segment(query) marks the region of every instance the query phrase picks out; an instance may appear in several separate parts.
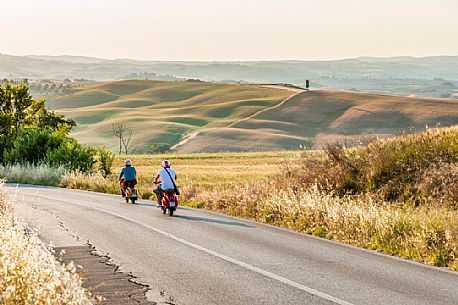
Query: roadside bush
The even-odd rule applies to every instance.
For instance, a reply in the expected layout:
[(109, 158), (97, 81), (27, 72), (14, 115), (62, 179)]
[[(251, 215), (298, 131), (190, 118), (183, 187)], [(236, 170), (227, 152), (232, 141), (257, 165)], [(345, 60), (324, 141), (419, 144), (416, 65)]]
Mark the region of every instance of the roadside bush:
[(84, 147), (80, 144), (71, 138), (68, 138), (62, 142), (57, 149), (51, 150), (47, 152), (46, 156), (43, 161), (53, 167), (57, 167), (61, 166), (66, 168), (69, 170), (77, 170), (87, 172), (91, 170), (94, 164), (94, 151), (92, 148), (88, 148)]
[(8, 83), (4, 84), (0, 84), (0, 163), (5, 164), (4, 158), (5, 152), (10, 150), (19, 133), (23, 132), (23, 129), (34, 130), (48, 129), (52, 131), (59, 131), (67, 134), (76, 123), (71, 119), (66, 118), (61, 115), (56, 115), (53, 111), (49, 111), (45, 106), (46, 99), (34, 100), (30, 94), (28, 86), (26, 85), (11, 86), (11, 84)]
[[(278, 177), (278, 179), (287, 179), (290, 184), (297, 186), (312, 185), (316, 183), (321, 189), (334, 192), (338, 195), (368, 193), (373, 193), (388, 201), (399, 201), (416, 205), (432, 202), (433, 198), (440, 199), (441, 204), (456, 205), (456, 193), (449, 193), (458, 188), (458, 179), (449, 179), (444, 177), (456, 176), (456, 170), (458, 159), (458, 127), (453, 127), (430, 131), (420, 134), (403, 136), (396, 138), (375, 142), (363, 147), (346, 149), (340, 144), (328, 145), (324, 156), (318, 157), (304, 154), (301, 165), (290, 170), (288, 177)], [(450, 192), (445, 196), (443, 191)]]
[[(53, 131), (49, 129), (23, 129), (12, 143), (12, 148), (4, 153), (6, 164), (28, 164), (37, 165), (44, 163), (52, 167), (64, 167), (70, 170), (90, 171), (95, 163), (94, 156), (97, 153), (91, 148), (84, 147), (75, 140), (67, 136), (66, 132), (57, 131)], [(103, 154), (100, 149), (98, 154)], [(105, 160), (106, 165), (109, 160)]]
[(12, 143), (12, 148), (4, 153), (6, 163), (11, 164), (31, 164), (35, 165), (42, 163), (49, 151), (57, 149), (65, 141), (67, 137), (64, 133), (54, 132), (48, 129), (23, 129), (14, 140)]
[(99, 147), (95, 152), (94, 159), (95, 163), (94, 164), (94, 171), (99, 172), (105, 177), (109, 176), (111, 173), (111, 169), (112, 169), (115, 156), (112, 152), (106, 150), (102, 147)]

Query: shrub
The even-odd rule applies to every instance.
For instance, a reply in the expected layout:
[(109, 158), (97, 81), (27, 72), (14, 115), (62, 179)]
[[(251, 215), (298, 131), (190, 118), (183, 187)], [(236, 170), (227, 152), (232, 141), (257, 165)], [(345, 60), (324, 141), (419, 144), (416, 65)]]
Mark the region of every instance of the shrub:
[(53, 167), (64, 167), (70, 170), (76, 170), (87, 171), (91, 170), (94, 163), (94, 155), (95, 153), (93, 149), (84, 147), (75, 140), (67, 136), (66, 132), (58, 131), (53, 131), (49, 129), (23, 129), (12, 143), (12, 148), (5, 152), (5, 161), (9, 164), (28, 164), (37, 165), (43, 163), (47, 164)]
[(84, 147), (80, 144), (71, 138), (67, 138), (66, 140), (62, 142), (58, 148), (53, 150), (48, 151), (46, 156), (43, 161), (53, 167), (63, 166), (69, 170), (77, 170), (87, 172), (91, 170), (94, 164), (94, 149)]
[(111, 173), (111, 168), (112, 168), (115, 156), (112, 152), (106, 150), (102, 147), (100, 147), (95, 151), (94, 160), (95, 161), (94, 168), (95, 172), (99, 172), (105, 177), (109, 176)]
[(155, 143), (157, 144), (153, 144), (149, 147), (148, 152), (150, 154), (165, 153), (170, 151), (171, 145), (166, 143)]
[[(450, 191), (458, 189), (458, 179), (449, 179), (445, 177), (456, 176), (456, 171), (458, 159), (458, 127), (434, 130), (421, 134), (403, 136), (396, 138), (375, 142), (363, 147), (346, 149), (340, 144), (328, 145), (325, 156), (317, 157), (304, 153), (301, 165), (290, 170), (289, 183), (298, 186), (318, 184), (321, 189), (335, 192), (340, 195), (366, 193), (376, 193), (385, 200), (407, 202), (417, 205), (440, 198), (441, 204), (456, 204), (456, 192)], [(443, 196), (445, 189), (448, 189), (449, 195)]]
[(57, 149), (66, 139), (66, 135), (59, 132), (54, 132), (48, 129), (23, 129), (14, 140), (12, 144), (12, 148), (4, 153), (6, 163), (10, 164), (14, 164), (18, 163), (23, 164), (32, 164), (36, 165), (43, 162), (48, 152)]

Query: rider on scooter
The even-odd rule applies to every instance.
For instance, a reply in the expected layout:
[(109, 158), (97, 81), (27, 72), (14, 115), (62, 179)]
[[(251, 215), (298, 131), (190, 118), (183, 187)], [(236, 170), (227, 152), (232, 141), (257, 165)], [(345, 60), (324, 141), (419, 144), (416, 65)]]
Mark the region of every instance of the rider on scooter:
[[(121, 171), (118, 176), (122, 184), (122, 197), (125, 197), (127, 187), (131, 184), (137, 185), (136, 172), (136, 168), (132, 166), (132, 161), (129, 159), (124, 161), (125, 165), (125, 166)], [(123, 180), (121, 179), (124, 178)]]
[(175, 190), (177, 176), (175, 170), (171, 169), (170, 166), (170, 162), (169, 160), (165, 160), (163, 161), (162, 162), (162, 170), (160, 170), (154, 180), (155, 185), (160, 183), (160, 184), (155, 190), (154, 188), (154, 193), (156, 194), (159, 206), (162, 202), (163, 193), (168, 189)]

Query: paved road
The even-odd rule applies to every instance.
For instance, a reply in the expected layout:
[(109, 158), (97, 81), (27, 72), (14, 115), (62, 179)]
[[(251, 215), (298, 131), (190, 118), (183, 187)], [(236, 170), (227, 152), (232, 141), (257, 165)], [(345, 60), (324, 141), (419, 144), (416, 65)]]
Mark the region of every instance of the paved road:
[(175, 217), (163, 216), (153, 202), (141, 201), (135, 206), (124, 204), (120, 197), (79, 191), (30, 186), (23, 186), (16, 190), (10, 185), (7, 190), (17, 197), (17, 210), (32, 225), (41, 227), (40, 231), (43, 238), (54, 241), (57, 246), (73, 246), (89, 242), (121, 266), (122, 270), (136, 275), (140, 281), (151, 286), (150, 299), (177, 304), (337, 304), (346, 305), (407, 304), (412, 305), (427, 304), (458, 305), (458, 274), (440, 269), (434, 268), (308, 236), (260, 224), (184, 207), (178, 210)]

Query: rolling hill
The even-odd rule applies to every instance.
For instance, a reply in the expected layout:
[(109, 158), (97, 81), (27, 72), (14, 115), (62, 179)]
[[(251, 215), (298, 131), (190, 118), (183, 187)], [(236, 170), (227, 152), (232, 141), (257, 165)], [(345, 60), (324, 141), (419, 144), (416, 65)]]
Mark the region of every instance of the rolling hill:
[(186, 153), (206, 151), (212, 151), (297, 149), (301, 146), (310, 147), (318, 147), (328, 142), (341, 141), (351, 145), (366, 137), (386, 137), (414, 130), (424, 130), (426, 126), (433, 127), (437, 125), (448, 126), (458, 124), (458, 101), (442, 99), (425, 99), (388, 96), (360, 93), (329, 91), (305, 91), (276, 106), (262, 111), (248, 118), (241, 120), (223, 128), (216, 128), (201, 132), (176, 148), (178, 152)]
[(428, 126), (433, 127), (437, 125), (448, 126), (458, 124), (458, 101), (450, 99), (429, 99), (337, 91), (308, 91), (280, 86), (217, 84), (201, 82), (180, 82), (133, 80), (90, 84), (72, 89), (69, 94), (50, 98), (48, 102), (50, 108), (75, 119), (79, 125), (72, 134), (82, 142), (93, 146), (103, 145), (114, 150), (116, 146), (116, 140), (112, 133), (112, 124), (123, 123), (134, 130), (133, 141), (138, 152), (144, 151), (153, 143), (167, 143), (174, 146), (175, 151), (185, 153), (217, 151), (236, 151), (294, 149), (319, 146), (329, 141), (343, 141), (351, 144), (366, 136), (387, 137), (414, 129), (423, 130)]
[(145, 151), (152, 143), (167, 143), (171, 145), (175, 144), (181, 140), (183, 136), (197, 131), (227, 126), (232, 123), (252, 115), (258, 111), (277, 104), (295, 93), (287, 90), (247, 85), (217, 84), (198, 82), (175, 82), (136, 80), (97, 83), (71, 89), (70, 94), (48, 98), (48, 107), (76, 120), (78, 124), (72, 135), (83, 143), (95, 146), (103, 145), (114, 150), (117, 144), (112, 132), (113, 124), (122, 123), (134, 131), (133, 141), (135, 148), (139, 151)]

